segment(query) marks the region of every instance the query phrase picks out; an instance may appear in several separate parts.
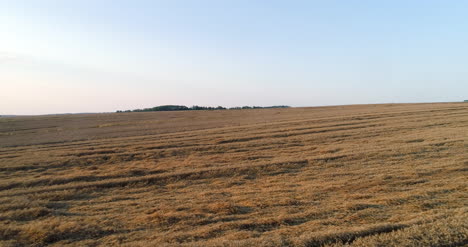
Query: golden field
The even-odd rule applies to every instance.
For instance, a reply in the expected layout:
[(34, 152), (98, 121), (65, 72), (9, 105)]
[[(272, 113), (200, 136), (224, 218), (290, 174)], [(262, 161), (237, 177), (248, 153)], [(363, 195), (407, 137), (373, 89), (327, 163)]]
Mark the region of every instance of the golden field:
[(61, 115), (0, 118), (0, 246), (320, 246), (463, 246), (468, 244), (468, 103), (436, 103), (432, 104), (389, 104), (277, 109)]

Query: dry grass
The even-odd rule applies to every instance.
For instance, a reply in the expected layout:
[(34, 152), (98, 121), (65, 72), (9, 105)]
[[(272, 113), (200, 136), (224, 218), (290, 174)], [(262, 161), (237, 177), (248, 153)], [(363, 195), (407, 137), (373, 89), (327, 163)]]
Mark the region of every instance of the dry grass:
[(468, 104), (458, 103), (404, 104), (228, 111), (166, 112), (0, 118), (0, 246), (88, 245), (159, 246), (460, 246), (468, 245), (468, 201), (467, 184), (468, 158)]

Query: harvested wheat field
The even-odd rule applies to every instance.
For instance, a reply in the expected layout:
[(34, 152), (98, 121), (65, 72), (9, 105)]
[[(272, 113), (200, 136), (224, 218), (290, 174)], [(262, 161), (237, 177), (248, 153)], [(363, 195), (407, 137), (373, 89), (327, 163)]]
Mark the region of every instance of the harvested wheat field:
[(5, 246), (84, 246), (384, 246), (462, 246), (468, 244), (468, 103), (438, 103), (434, 104), (392, 104), (276, 109), (67, 115), (0, 118), (0, 245)]

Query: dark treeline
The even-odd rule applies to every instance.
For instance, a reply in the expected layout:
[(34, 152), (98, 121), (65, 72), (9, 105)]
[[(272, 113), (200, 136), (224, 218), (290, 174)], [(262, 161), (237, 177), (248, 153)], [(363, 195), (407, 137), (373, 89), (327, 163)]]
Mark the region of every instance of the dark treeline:
[(226, 110), (247, 109), (258, 109), (279, 108), (289, 108), (289, 106), (282, 105), (274, 106), (268, 106), (264, 107), (258, 106), (250, 106), (234, 107), (228, 108), (220, 106), (214, 107), (200, 106), (194, 105), (196, 106), (189, 107), (182, 105), (161, 105), (163, 106), (158, 106), (150, 108), (138, 109), (121, 111), (123, 110), (118, 110), (117, 113), (128, 112), (141, 112), (162, 111), (180, 111), (201, 110)]

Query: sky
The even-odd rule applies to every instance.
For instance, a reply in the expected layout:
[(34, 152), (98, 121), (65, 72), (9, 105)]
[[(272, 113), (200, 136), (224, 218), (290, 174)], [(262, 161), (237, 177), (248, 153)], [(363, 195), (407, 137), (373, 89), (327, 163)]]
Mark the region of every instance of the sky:
[(400, 0), (386, 1), (346, 0), (336, 1), (184, 0), (157, 1), (149, 0), (0, 0), (0, 114), (38, 114), (96, 112), (108, 112), (170, 104), (214, 106), (273, 105), (308, 106), (383, 103), (464, 101), (468, 97), (468, 1)]

